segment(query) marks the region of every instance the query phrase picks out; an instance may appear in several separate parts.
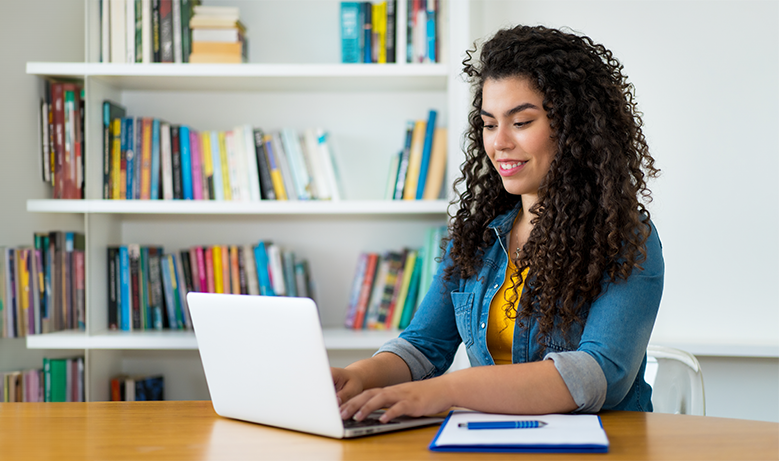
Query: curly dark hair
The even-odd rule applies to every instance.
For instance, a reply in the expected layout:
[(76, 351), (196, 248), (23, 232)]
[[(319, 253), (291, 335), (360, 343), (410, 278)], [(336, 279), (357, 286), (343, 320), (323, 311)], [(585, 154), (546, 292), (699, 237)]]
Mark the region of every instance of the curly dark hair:
[[(517, 262), (512, 299), (507, 300), (506, 314), (521, 321), (533, 317), (539, 320), (539, 339), (551, 331), (558, 316), (562, 321), (556, 325), (565, 333), (574, 322), (584, 322), (589, 304), (601, 294), (605, 276), (611, 284), (626, 279), (646, 258), (645, 243), (651, 231), (650, 214), (642, 202), (651, 202), (651, 195), (644, 178), (659, 175), (642, 131), (643, 122), (634, 97), (634, 89), (623, 73), (623, 66), (603, 45), (595, 43), (591, 38), (540, 26), (519, 26), (501, 30), (483, 44), (477, 60), (477, 46), (467, 52), (463, 70), (475, 89), (466, 140), (466, 159), (460, 168), (462, 176), (453, 183), (459, 208), (450, 223), (451, 257), (453, 264), (446, 268), (445, 276), (467, 278), (477, 274), (484, 251), (497, 237), (486, 227), (496, 216), (515, 207), (521, 198), (506, 192), (499, 175), (489, 161), (483, 145), (482, 92), (485, 81), (514, 77), (525, 78), (543, 97), (543, 107), (549, 120), (557, 150), (549, 171), (538, 189), (538, 201), (531, 209), (533, 228)], [(525, 290), (516, 310), (517, 288), (522, 281), (521, 273), (529, 268)]]

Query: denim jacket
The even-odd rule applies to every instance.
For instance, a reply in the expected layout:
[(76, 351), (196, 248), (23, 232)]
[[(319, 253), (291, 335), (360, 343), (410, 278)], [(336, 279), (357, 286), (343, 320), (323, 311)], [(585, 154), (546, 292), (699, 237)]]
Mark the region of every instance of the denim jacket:
[[(658, 310), (663, 288), (664, 264), (661, 244), (654, 224), (645, 246), (647, 255), (641, 270), (634, 270), (628, 279), (610, 283), (605, 279), (602, 294), (585, 309), (586, 318), (583, 324), (574, 324), (569, 328), (566, 341), (557, 327), (539, 343), (537, 339), (538, 324), (532, 319), (516, 326), (513, 339), (513, 363), (521, 363), (552, 359), (578, 407), (577, 412), (596, 412), (602, 409), (652, 411), (651, 388), (644, 380), (647, 346)], [(393, 352), (408, 364), (414, 381), (441, 375), (450, 367), (460, 342), (464, 343), (471, 366), (494, 365), (486, 339), (490, 302), (503, 283), (508, 262), (507, 241), (515, 218), (520, 209), (519, 205), (514, 209), (496, 218), (489, 225), (498, 237), (486, 251), (478, 274), (464, 280), (455, 276), (446, 282), (442, 271), (451, 261), (448, 248), (431, 285), (411, 323), (397, 338), (387, 342), (378, 352)]]

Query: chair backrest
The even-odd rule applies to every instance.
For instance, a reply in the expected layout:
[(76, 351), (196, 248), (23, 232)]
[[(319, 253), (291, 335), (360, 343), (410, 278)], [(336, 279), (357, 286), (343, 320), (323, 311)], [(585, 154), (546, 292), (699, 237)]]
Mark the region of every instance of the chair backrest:
[(673, 348), (650, 345), (647, 350), (647, 371), (645, 377), (647, 381), (652, 387), (652, 400), (654, 412), (665, 413), (701, 415), (705, 415), (705, 399), (703, 379), (699, 363), (695, 356), (685, 351)]

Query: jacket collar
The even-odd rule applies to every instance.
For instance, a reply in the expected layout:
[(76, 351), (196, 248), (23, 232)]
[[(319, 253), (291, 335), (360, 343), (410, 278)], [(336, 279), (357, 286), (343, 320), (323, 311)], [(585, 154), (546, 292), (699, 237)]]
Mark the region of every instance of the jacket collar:
[(514, 208), (496, 217), (488, 224), (487, 228), (494, 229), (500, 235), (505, 235), (511, 231), (515, 218), (522, 208), (521, 200), (518, 200)]

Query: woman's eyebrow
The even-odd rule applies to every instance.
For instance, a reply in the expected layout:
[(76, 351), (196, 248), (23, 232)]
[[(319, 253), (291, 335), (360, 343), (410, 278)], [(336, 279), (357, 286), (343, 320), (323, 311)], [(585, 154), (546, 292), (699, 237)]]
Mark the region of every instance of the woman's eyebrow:
[[(519, 112), (529, 109), (538, 109), (538, 107), (531, 103), (524, 103), (510, 109), (506, 111), (505, 116), (510, 116)], [(480, 112), (481, 115), (493, 118), (496, 118), (492, 114), (482, 109)]]

